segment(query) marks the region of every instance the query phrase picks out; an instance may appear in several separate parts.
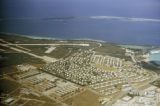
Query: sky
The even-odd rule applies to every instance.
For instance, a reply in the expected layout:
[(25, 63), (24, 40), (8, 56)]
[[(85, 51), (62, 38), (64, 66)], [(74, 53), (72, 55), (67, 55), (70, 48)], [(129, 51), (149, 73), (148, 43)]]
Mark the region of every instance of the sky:
[(117, 16), (128, 17), (147, 18), (156, 18), (160, 19), (160, 0), (0, 0), (0, 18), (15, 18), (34, 17), (51, 17), (70, 16)]

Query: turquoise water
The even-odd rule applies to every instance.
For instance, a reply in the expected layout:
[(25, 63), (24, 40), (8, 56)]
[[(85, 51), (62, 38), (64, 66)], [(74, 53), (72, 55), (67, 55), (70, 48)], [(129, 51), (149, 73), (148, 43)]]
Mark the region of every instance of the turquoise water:
[(159, 53), (155, 53), (151, 54), (150, 55), (149, 59), (150, 57), (150, 61), (154, 61), (159, 64), (160, 64), (160, 52)]

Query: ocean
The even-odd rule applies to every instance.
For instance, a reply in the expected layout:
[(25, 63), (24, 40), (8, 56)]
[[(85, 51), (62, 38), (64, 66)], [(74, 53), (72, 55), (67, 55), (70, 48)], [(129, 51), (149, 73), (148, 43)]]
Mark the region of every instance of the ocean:
[(150, 50), (149, 56), (149, 60), (156, 63), (158, 65), (160, 65), (160, 50), (152, 50), (151, 52)]
[(160, 61), (160, 53), (154, 53), (156, 54), (151, 54), (150, 56), (150, 60), (153, 61)]
[(87, 39), (100, 40), (108, 42), (120, 44), (147, 45), (153, 45), (160, 46), (160, 20), (135, 18), (118, 17), (104, 16), (90, 16), (86, 17), (66, 17), (38, 18), (30, 18), (8, 19), (0, 20), (0, 32), (14, 33), (26, 35), (30, 36), (47, 37), (51, 37), (57, 39)]

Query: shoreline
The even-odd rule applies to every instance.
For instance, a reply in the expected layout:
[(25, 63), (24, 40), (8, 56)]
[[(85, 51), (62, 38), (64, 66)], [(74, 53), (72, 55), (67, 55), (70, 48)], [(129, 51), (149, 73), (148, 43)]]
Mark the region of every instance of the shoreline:
[(9, 36), (11, 35), (16, 36), (24, 37), (33, 39), (42, 40), (43, 39), (48, 40), (52, 40), (67, 41), (72, 41), (73, 40), (82, 41), (80, 40), (85, 41), (90, 41), (102, 43), (114, 44), (121, 47), (133, 49), (150, 49), (155, 47), (159, 47), (160, 49), (160, 45), (146, 45), (140, 44), (142, 45), (134, 44), (121, 44), (113, 42), (104, 41), (102, 40), (98, 40), (87, 38), (73, 39), (65, 39), (61, 38), (47, 37), (32, 35), (27, 35), (15, 33), (4, 32), (0, 32), (0, 34), (5, 34)]
[(125, 45), (121, 44), (123, 45), (118, 45), (125, 48), (134, 49), (150, 49), (156, 46), (144, 45), (131, 45), (123, 44)]
[[(33, 39), (42, 40), (40, 39), (51, 40), (56, 40), (69, 41), (75, 40), (79, 41), (83, 40), (88, 41), (94, 41), (104, 43), (112, 43), (110, 42), (109, 42), (101, 40), (96, 40), (87, 38), (73, 39), (65, 39), (61, 38), (47, 37), (40, 36), (30, 35), (26, 35), (14, 33), (0, 32), (0, 34), (5, 34), (9, 36), (11, 35), (16, 36), (25, 37)], [(114, 43), (112, 44), (117, 44), (115, 43)]]

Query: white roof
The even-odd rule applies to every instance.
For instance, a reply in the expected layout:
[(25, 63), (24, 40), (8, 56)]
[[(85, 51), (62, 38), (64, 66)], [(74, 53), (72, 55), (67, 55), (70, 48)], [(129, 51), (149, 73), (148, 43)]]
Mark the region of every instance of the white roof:
[(122, 98), (122, 100), (127, 101), (128, 101), (133, 98), (129, 96), (126, 96)]
[(14, 100), (13, 98), (9, 98), (4, 101), (7, 103), (9, 103)]

